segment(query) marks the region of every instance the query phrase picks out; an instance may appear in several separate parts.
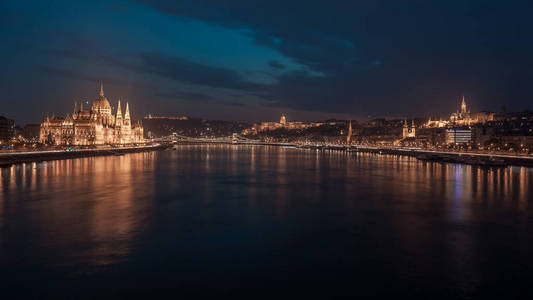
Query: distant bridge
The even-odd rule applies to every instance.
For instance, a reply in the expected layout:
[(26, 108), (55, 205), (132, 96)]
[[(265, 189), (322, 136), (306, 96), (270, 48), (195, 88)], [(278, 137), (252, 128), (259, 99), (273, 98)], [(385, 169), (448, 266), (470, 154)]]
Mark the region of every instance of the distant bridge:
[(249, 139), (239, 134), (233, 134), (232, 136), (220, 137), (191, 137), (175, 134), (158, 138), (154, 138), (153, 141), (157, 142), (166, 143), (216, 143), (239, 144), (265, 144), (264, 142), (257, 140)]
[(390, 146), (388, 147), (364, 145), (314, 144), (283, 143), (275, 142), (267, 142), (249, 139), (237, 134), (228, 137), (208, 138), (196, 138), (177, 135), (171, 135), (153, 140), (162, 143), (181, 143), (226, 144), (249, 145), (256, 145), (285, 146), (305, 149), (328, 150), (341, 150), (353, 152), (367, 152), (381, 154), (403, 155), (417, 157), (424, 155), (436, 155), (444, 157), (452, 157), (459, 162), (463, 160), (461, 157), (478, 157), (502, 159), (508, 164), (512, 165), (533, 167), (533, 156), (529, 155), (517, 155), (498, 153), (462, 152), (444, 151), (407, 147), (398, 147)]

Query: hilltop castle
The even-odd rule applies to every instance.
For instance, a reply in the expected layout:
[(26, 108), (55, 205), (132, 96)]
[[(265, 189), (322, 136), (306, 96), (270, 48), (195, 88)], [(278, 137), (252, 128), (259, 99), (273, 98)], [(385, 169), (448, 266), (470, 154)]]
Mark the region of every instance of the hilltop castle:
[(463, 95), (459, 110), (451, 114), (449, 120), (432, 120), (430, 117), (428, 121), (425, 125), (425, 127), (437, 127), (462, 126), (470, 126), (477, 123), (485, 123), (494, 120), (494, 113), (488, 112), (481, 112), (473, 113), (468, 110), (466, 103), (465, 98)]
[(322, 125), (323, 123), (318, 122), (310, 123), (287, 121), (286, 115), (282, 114), (279, 122), (263, 122), (255, 124), (250, 128), (243, 131), (243, 134), (247, 135), (248, 134), (257, 134), (258, 132), (271, 131), (279, 129), (295, 130), (296, 129), (304, 129), (312, 127), (317, 127)]
[(56, 145), (118, 145), (144, 143), (143, 132), (143, 128), (141, 122), (132, 123), (130, 115), (129, 105), (126, 101), (125, 114), (122, 113), (120, 100), (119, 99), (115, 115), (112, 113), (112, 109), (108, 99), (104, 96), (103, 85), (101, 85), (99, 97), (93, 101), (91, 109), (84, 109), (81, 102), (79, 107), (75, 103), (74, 112), (63, 118), (54, 116), (50, 117), (48, 115), (41, 125), (40, 130), (40, 142)]

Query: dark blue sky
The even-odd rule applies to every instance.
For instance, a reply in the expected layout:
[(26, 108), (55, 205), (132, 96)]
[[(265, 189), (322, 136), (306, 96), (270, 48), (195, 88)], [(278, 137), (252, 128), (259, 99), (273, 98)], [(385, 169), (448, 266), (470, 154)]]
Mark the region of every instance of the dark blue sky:
[(289, 1), (217, 0), (147, 1), (3, 1), (0, 5), (0, 53), (3, 63), (0, 78), (2, 114), (16, 119), (18, 123), (37, 122), (47, 113), (63, 113), (71, 111), (74, 101), (95, 99), (99, 83), (103, 81), (106, 95), (114, 105), (119, 97), (130, 102), (135, 118), (149, 113), (182, 114), (216, 119), (255, 120), (277, 119), (282, 111), (291, 119), (313, 120), (332, 117), (351, 118), (445, 115), (455, 110), (463, 93), (473, 110), (498, 110), (504, 105), (510, 110), (533, 109), (532, 85), (533, 73), (533, 22), (531, 1), (472, 1), (458, 0), (436, 1)]

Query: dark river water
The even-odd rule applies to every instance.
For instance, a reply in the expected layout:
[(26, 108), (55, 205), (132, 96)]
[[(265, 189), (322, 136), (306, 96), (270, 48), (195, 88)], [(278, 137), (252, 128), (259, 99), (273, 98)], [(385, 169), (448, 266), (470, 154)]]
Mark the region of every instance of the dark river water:
[(435, 299), (496, 297), (502, 299), (530, 297), (533, 278), (533, 170), (521, 167), (495, 168), (425, 162), (406, 157), (257, 146), (199, 145), (165, 151), (25, 164), (1, 169), (0, 192), (0, 291), (3, 295), (80, 298), (102, 295), (112, 297), (152, 296), (163, 292), (175, 296), (203, 297), (290, 298), (382, 297)]

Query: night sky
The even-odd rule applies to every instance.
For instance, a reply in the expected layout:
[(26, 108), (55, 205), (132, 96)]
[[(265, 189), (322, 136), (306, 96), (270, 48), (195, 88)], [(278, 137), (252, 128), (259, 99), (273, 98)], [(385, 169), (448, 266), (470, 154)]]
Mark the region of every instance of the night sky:
[(288, 119), (317, 120), (333, 117), (363, 119), (378, 117), (446, 116), (458, 107), (460, 97), (464, 94), (473, 111), (486, 110), (499, 111), (504, 104), (509, 111), (533, 109), (533, 15), (531, 1), (473, 1), (457, 0), (435, 1), (295, 1), (212, 0), (148, 1), (1, 1), (0, 25), (2, 67), (0, 81), (2, 114), (15, 119), (17, 123), (38, 122), (48, 113), (64, 114), (72, 110), (74, 101), (91, 101), (97, 97), (99, 83), (103, 81), (106, 96), (114, 106), (118, 98), (129, 101), (136, 119), (148, 113), (186, 115), (206, 118), (253, 121), (279, 119), (280, 112), (286, 112)]

